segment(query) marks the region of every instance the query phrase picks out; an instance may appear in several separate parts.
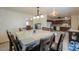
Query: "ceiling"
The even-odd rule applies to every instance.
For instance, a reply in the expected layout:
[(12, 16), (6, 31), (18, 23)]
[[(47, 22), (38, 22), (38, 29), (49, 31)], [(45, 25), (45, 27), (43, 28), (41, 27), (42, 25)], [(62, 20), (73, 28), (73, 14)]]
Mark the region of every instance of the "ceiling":
[[(54, 16), (50, 15), (52, 13), (53, 9), (54, 8), (56, 9), (54, 10), (56, 10), (58, 14), (57, 13), (57, 17), (69, 16), (74, 15), (78, 15), (79, 13), (79, 7), (39, 7), (41, 8), (38, 10), (40, 10), (40, 14), (45, 14), (49, 16), (49, 17), (53, 17)], [(16, 11), (21, 12), (28, 14), (35, 15), (37, 14), (37, 10), (36, 7), (4, 7), (4, 8)]]

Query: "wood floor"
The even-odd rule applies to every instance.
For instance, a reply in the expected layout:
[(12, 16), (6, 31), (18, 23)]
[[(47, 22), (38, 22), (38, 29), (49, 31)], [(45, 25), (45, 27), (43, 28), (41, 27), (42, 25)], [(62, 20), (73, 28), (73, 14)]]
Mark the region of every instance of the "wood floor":
[(0, 44), (0, 51), (9, 51), (9, 42), (4, 42), (6, 43)]

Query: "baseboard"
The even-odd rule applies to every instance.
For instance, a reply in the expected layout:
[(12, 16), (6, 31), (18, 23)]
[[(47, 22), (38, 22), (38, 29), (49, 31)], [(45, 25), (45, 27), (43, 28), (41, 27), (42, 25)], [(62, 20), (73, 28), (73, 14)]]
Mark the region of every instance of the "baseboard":
[(6, 42), (1, 42), (0, 45), (6, 43), (10, 41), (4, 41)]

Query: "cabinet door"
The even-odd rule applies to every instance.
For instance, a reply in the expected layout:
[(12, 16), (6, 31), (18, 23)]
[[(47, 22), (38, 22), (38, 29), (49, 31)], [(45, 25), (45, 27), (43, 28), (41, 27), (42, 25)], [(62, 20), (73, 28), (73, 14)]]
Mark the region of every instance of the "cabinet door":
[(78, 16), (72, 16), (71, 19), (71, 28), (75, 30), (79, 29), (78, 28)]

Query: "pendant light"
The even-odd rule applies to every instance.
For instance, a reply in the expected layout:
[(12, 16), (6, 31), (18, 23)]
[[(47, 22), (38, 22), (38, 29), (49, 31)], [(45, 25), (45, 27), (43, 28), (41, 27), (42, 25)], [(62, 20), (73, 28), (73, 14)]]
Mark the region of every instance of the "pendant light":
[(57, 16), (58, 13), (54, 7), (53, 10), (50, 14), (52, 16)]
[(44, 18), (44, 15), (41, 15), (40, 12), (39, 7), (37, 7), (37, 15), (32, 18), (35, 19)]

